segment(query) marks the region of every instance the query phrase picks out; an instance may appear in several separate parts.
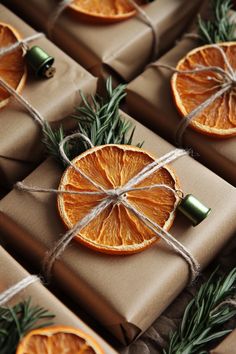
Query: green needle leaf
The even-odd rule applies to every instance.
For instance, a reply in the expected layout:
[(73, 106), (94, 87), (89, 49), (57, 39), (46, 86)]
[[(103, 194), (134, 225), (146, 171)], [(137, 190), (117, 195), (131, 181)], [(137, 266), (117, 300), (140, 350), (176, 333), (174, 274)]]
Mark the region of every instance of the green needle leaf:
[(236, 282), (236, 267), (225, 277), (220, 277), (216, 280), (216, 271), (211, 275), (207, 282), (202, 285), (195, 297), (190, 301), (185, 310), (179, 327), (175, 332), (171, 334), (168, 348), (163, 350), (163, 354), (184, 354), (203, 353), (206, 348), (206, 344), (210, 343), (214, 340), (222, 337), (231, 332), (231, 330), (222, 330), (222, 325), (224, 324), (236, 315), (236, 309), (230, 305), (226, 304), (218, 308), (217, 306), (224, 301), (235, 296)]
[(235, 40), (234, 32), (236, 29), (236, 24), (230, 23), (229, 12), (233, 5), (231, 0), (212, 0), (212, 4), (213, 20), (203, 20), (201, 16), (199, 16), (198, 21), (199, 34), (202, 40), (206, 44), (210, 44), (222, 42), (227, 42)]

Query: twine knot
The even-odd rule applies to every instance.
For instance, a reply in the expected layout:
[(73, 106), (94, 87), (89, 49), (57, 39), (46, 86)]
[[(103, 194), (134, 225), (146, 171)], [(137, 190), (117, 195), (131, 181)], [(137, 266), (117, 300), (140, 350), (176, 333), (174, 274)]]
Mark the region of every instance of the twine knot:
[(122, 203), (126, 197), (125, 191), (121, 188), (113, 188), (115, 189), (107, 190), (106, 192), (107, 198), (111, 200), (112, 204), (114, 205)]
[(216, 75), (212, 76), (208, 75), (207, 78), (209, 80), (215, 81), (216, 83), (215, 89), (218, 89), (211, 96), (201, 103), (189, 113), (183, 117), (185, 119), (182, 119), (177, 127), (175, 135), (175, 139), (177, 146), (181, 147), (183, 144), (182, 140), (184, 132), (190, 123), (203, 111), (219, 98), (232, 89), (236, 88), (236, 73), (233, 67), (229, 61), (224, 50), (217, 44), (212, 44), (211, 47), (217, 49), (221, 55), (224, 63), (225, 69), (219, 66), (203, 65), (198, 65), (194, 68), (189, 70), (179, 70), (172, 66), (163, 64), (155, 63), (150, 64), (148, 67), (154, 67), (166, 69), (178, 74), (195, 74), (207, 72), (211, 71)]

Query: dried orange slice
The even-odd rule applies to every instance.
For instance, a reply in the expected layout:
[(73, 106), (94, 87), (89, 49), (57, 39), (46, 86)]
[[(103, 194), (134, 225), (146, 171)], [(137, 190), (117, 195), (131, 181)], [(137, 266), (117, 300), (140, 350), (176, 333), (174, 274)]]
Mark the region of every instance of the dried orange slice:
[[(157, 239), (156, 235), (131, 211), (122, 204), (118, 203), (108, 207), (96, 217), (76, 235), (75, 239), (87, 246), (101, 252), (113, 254), (124, 254), (135, 253), (143, 250), (153, 244)], [(79, 167), (82, 171), (105, 189), (114, 189), (123, 186), (147, 165), (155, 160), (155, 157), (142, 149), (133, 146), (113, 144), (95, 147), (85, 152), (73, 160), (74, 164)], [(170, 228), (173, 222), (175, 215), (175, 208), (179, 199), (172, 191), (162, 188), (156, 188), (143, 191), (129, 191), (126, 195), (128, 202), (137, 209), (166, 230)], [(104, 195), (79, 195), (59, 194), (58, 199), (58, 207), (62, 220), (68, 228), (72, 228), (75, 224), (91, 211), (91, 209), (98, 205), (104, 197)], [(62, 177), (59, 188), (60, 189), (79, 191), (95, 191), (99, 190), (70, 166)], [(177, 179), (173, 171), (167, 166), (165, 166), (133, 187), (142, 187), (149, 186), (153, 184), (166, 184), (174, 189), (178, 189), (178, 184)]]
[(79, 15), (85, 19), (91, 20), (95, 20), (99, 22), (115, 22), (127, 19), (135, 15), (136, 11), (130, 3), (126, 0), (74, 0), (70, 7), (71, 8), (76, 11)]
[[(190, 74), (181, 74), (175, 73), (172, 78), (171, 84), (174, 98), (178, 109), (183, 116), (189, 113), (221, 88), (223, 83), (222, 78), (219, 74), (209, 70), (205, 72)], [(218, 98), (192, 120), (190, 127), (204, 134), (221, 138), (231, 137), (236, 135), (236, 87), (232, 87), (231, 89)], [(226, 70), (226, 65), (223, 59), (222, 55), (218, 49), (210, 45), (206, 45), (197, 48), (188, 53), (177, 65), (177, 69), (182, 70), (196, 69), (197, 65), (212, 66), (217, 66)], [(218, 43), (224, 51), (233, 69), (236, 70), (236, 42)]]
[[(0, 57), (0, 77), (5, 81), (18, 92), (22, 90), (26, 80), (26, 71), (25, 60), (23, 54), (23, 49), (19, 48), (13, 52)], [(19, 33), (11, 26), (7, 24), (0, 22), (0, 48), (7, 47), (13, 44), (21, 39)], [(0, 87), (0, 108), (4, 107), (8, 103), (10, 95), (6, 90)]]
[(104, 352), (95, 340), (90, 336), (80, 330), (71, 327), (61, 326), (53, 326), (55, 327), (42, 328), (34, 330), (30, 332), (23, 338), (19, 344), (17, 349), (16, 354), (63, 354), (63, 353), (70, 354), (104, 354)]

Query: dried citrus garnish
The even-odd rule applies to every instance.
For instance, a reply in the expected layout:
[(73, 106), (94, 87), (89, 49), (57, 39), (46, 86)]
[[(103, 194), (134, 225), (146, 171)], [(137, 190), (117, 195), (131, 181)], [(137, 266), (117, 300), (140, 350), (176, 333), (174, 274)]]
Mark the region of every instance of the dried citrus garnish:
[[(19, 47), (20, 48), (10, 53), (0, 57), (0, 77), (5, 81), (13, 88), (19, 93), (22, 89), (26, 80), (26, 71), (25, 60), (23, 54), (23, 48)], [(0, 22), (0, 48), (7, 47), (13, 44), (21, 39), (19, 33), (11, 26), (7, 24)], [(0, 87), (0, 108), (4, 107), (8, 103), (10, 95), (6, 90)]]
[[(171, 82), (173, 94), (177, 107), (182, 115), (185, 116), (215, 93), (220, 90), (224, 82), (222, 76), (210, 70), (208, 71), (191, 74), (181, 74), (175, 73), (172, 78)], [(194, 118), (190, 124), (190, 127), (204, 134), (217, 137), (231, 137), (236, 135), (236, 86), (232, 84), (232, 87), (220, 97), (218, 98)], [(222, 68), (226, 70), (227, 66), (219, 49), (211, 45), (206, 45), (197, 48), (188, 53), (177, 65), (177, 70), (190, 70), (195, 69), (200, 66), (213, 66)], [(236, 70), (236, 42), (218, 43), (224, 51), (229, 62), (233, 69)]]
[[(89, 247), (102, 252), (114, 254), (125, 254), (138, 252), (143, 250), (155, 242), (157, 239), (156, 235), (131, 211), (119, 202), (108, 207), (96, 217), (76, 235), (75, 239)], [(107, 190), (118, 188), (123, 186), (147, 165), (154, 161), (155, 157), (142, 149), (133, 146), (123, 145), (115, 145), (114, 144), (95, 147), (85, 152), (73, 160), (73, 164), (80, 168), (87, 176)], [(173, 222), (175, 215), (175, 208), (179, 200), (177, 196), (170, 190), (163, 188), (154, 188), (156, 189), (130, 191), (126, 193), (127, 201), (153, 221), (157, 223), (166, 230), (169, 230)], [(58, 206), (61, 218), (68, 228), (72, 228), (75, 224), (89, 213), (91, 209), (98, 205), (104, 196), (98, 195), (79, 195), (59, 194), (58, 199)], [(59, 189), (63, 190), (84, 191), (98, 191), (98, 189), (90, 182), (79, 174), (74, 168), (70, 167), (65, 171), (60, 183)], [(133, 187), (142, 187), (149, 186), (153, 184), (165, 184), (174, 189), (178, 188), (177, 178), (172, 170), (167, 165), (148, 177)]]
[(93, 338), (82, 331), (78, 329), (70, 327), (62, 326), (56, 326), (50, 327), (37, 329), (30, 332), (23, 338), (19, 344), (17, 349), (16, 354), (60, 354), (64, 353), (69, 354), (104, 354), (104, 352), (98, 344)]
[(97, 20), (100, 22), (114, 22), (124, 20), (134, 16), (136, 12), (132, 5), (126, 0), (101, 0), (103, 1), (97, 0), (74, 0), (70, 7), (83, 17), (89, 20), (93, 20), (91, 19)]

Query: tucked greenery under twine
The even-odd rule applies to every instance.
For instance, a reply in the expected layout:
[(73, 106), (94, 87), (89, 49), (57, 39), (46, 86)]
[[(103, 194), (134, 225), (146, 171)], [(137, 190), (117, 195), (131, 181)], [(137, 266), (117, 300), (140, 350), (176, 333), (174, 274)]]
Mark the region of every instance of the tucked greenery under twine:
[(50, 313), (42, 307), (37, 306), (33, 306), (30, 299), (20, 302), (14, 306), (11, 307), (5, 306), (0, 307), (0, 354), (15, 354), (17, 346), (19, 342), (26, 333), (36, 328), (40, 328), (52, 325), (52, 320), (54, 317), (54, 315)]
[[(131, 130), (132, 124), (124, 120), (121, 116), (119, 109), (121, 102), (126, 95), (125, 90), (127, 85), (118, 85), (114, 90), (112, 86), (112, 80), (110, 77), (106, 83), (106, 97), (104, 98), (97, 95), (87, 99), (81, 91), (82, 105), (76, 108), (74, 114), (70, 117), (77, 121), (78, 125), (78, 129), (77, 131), (89, 138), (94, 146), (109, 144), (124, 144), (131, 145), (135, 128)], [(66, 134), (62, 126), (54, 131), (46, 121), (43, 128), (43, 142), (46, 147), (48, 153), (57, 160), (63, 163), (59, 152), (59, 145), (60, 143), (66, 135)], [(77, 140), (65, 146), (65, 151), (70, 160), (72, 159), (80, 154), (89, 148), (88, 144), (83, 140)], [(137, 145), (141, 147), (142, 143)]]
[(212, 0), (212, 20), (204, 20), (200, 15), (198, 19), (199, 34), (202, 40), (206, 44), (212, 44), (222, 42), (227, 42), (236, 40), (235, 36), (236, 24), (230, 22), (229, 11), (233, 8), (232, 0)]
[(220, 277), (216, 278), (216, 271), (211, 275), (208, 281), (201, 286), (197, 294), (190, 302), (187, 306), (184, 312), (183, 318), (177, 330), (171, 334), (169, 344), (167, 349), (163, 350), (163, 354), (208, 354), (205, 349), (207, 345), (231, 332), (231, 329), (227, 330), (222, 330), (222, 326), (229, 320), (236, 315), (236, 309), (228, 304), (218, 307), (217, 306), (229, 298), (235, 297), (236, 287), (236, 267), (225, 277)]

